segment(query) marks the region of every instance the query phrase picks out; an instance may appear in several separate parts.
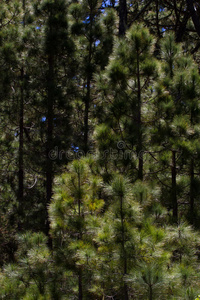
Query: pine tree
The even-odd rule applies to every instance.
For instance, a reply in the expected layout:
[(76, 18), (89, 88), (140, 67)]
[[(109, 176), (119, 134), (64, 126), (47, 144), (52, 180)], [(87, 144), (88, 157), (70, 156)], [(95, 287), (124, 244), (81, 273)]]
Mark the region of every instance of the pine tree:
[(55, 192), (54, 200), (50, 206), (51, 231), (54, 239), (54, 249), (57, 251), (59, 266), (63, 271), (63, 275), (67, 276), (67, 284), (65, 288), (65, 292), (70, 291), (69, 294), (71, 300), (74, 293), (79, 299), (87, 299), (92, 296), (95, 297), (97, 290), (96, 292), (94, 273), (97, 262), (96, 251), (96, 247), (94, 242), (95, 232), (98, 225), (98, 216), (104, 204), (104, 201), (100, 199), (101, 187), (101, 182), (98, 177), (92, 175), (84, 159), (79, 161), (75, 160), (68, 169), (68, 173), (64, 174), (58, 180)]
[(96, 99), (96, 91), (94, 83), (94, 74), (104, 68), (108, 62), (108, 57), (112, 51), (114, 36), (114, 29), (115, 21), (114, 14), (111, 10), (101, 15), (100, 6), (100, 2), (95, 0), (90, 2), (86, 0), (82, 3), (73, 3), (70, 7), (70, 11), (72, 18), (71, 31), (76, 42), (77, 52), (77, 59), (79, 62), (79, 66), (77, 69), (75, 77), (77, 82), (74, 107), (74, 119), (77, 124), (76, 134), (77, 136), (74, 141), (79, 148), (84, 151), (85, 155), (92, 147), (92, 140), (91, 138), (94, 126), (93, 121), (95, 117), (95, 114), (98, 109), (98, 99)]
[[(32, 95), (34, 100), (33, 107), (35, 112), (31, 121), (34, 124), (33, 129), (34, 133), (31, 145), (31, 151), (33, 154), (33, 162), (30, 167), (36, 170), (36, 174), (39, 179), (39, 184), (42, 186), (38, 188), (40, 194), (40, 198), (44, 197), (45, 201), (40, 202), (40, 218), (42, 218), (42, 228), (48, 235), (49, 229), (47, 206), (49, 205), (52, 195), (52, 188), (55, 172), (59, 172), (63, 164), (68, 161), (67, 152), (71, 146), (72, 129), (70, 121), (72, 109), (72, 105), (71, 101), (74, 90), (73, 78), (76, 65), (74, 58), (74, 43), (70, 37), (67, 18), (67, 5), (66, 1), (46, 1), (34, 3), (35, 17), (37, 22), (36, 27), (39, 43), (35, 42), (36, 49), (32, 49), (32, 55), (36, 55), (31, 59), (35, 67), (33, 71), (35, 77), (32, 83)], [(39, 73), (38, 65), (43, 69)], [(39, 156), (35, 155), (39, 152)]]
[(132, 195), (129, 181), (121, 175), (116, 175), (111, 184), (106, 188), (110, 199), (110, 204), (106, 211), (102, 220), (102, 224), (98, 232), (97, 241), (99, 245), (98, 252), (99, 258), (98, 269), (101, 273), (100, 282), (102, 287), (103, 293), (109, 297), (116, 295), (116, 299), (131, 299), (131, 287), (128, 280), (132, 269), (137, 260), (139, 235), (138, 228), (139, 227), (141, 214), (140, 209), (135, 202)]
[[(152, 141), (157, 141), (161, 146), (157, 152), (162, 162), (160, 182), (161, 182), (172, 191), (168, 194), (171, 207), (173, 211), (173, 218), (177, 223), (178, 217), (178, 207), (179, 197), (185, 198), (186, 192), (181, 197), (181, 192), (184, 191), (187, 185), (187, 174), (190, 175), (190, 191), (187, 192), (191, 195), (190, 202), (193, 208), (193, 188), (191, 183), (194, 178), (194, 165), (193, 157), (197, 150), (190, 142), (191, 140), (195, 141), (195, 136), (198, 136), (198, 132), (195, 128), (193, 117), (193, 108), (195, 111), (195, 119), (198, 120), (198, 91), (196, 87), (198, 80), (197, 70), (190, 57), (186, 57), (182, 52), (181, 47), (176, 44), (173, 35), (169, 35), (162, 41), (162, 55), (164, 63), (163, 68), (165, 77), (162, 80), (162, 85), (158, 86), (156, 99), (155, 116), (156, 121), (153, 130)], [(171, 183), (167, 182), (164, 178), (169, 178), (170, 171)], [(187, 161), (190, 156), (192, 161)], [(186, 91), (191, 90), (191, 94)], [(157, 169), (157, 179), (159, 172)], [(164, 175), (163, 170), (166, 170)]]
[[(135, 168), (138, 171), (131, 170), (134, 180), (138, 178), (142, 180), (144, 176), (144, 166), (143, 153), (147, 150), (145, 146), (148, 143), (147, 128), (146, 124), (151, 124), (151, 106), (145, 103), (149, 99), (153, 96), (153, 90), (154, 80), (157, 75), (156, 61), (153, 56), (153, 39), (148, 30), (140, 25), (135, 25), (127, 33), (126, 38), (118, 41), (108, 66), (99, 79), (99, 87), (102, 97), (102, 104), (106, 113), (103, 121), (109, 126), (115, 135), (116, 139), (123, 142), (122, 150), (129, 150), (137, 155), (137, 164)], [(146, 108), (148, 105), (148, 115)]]

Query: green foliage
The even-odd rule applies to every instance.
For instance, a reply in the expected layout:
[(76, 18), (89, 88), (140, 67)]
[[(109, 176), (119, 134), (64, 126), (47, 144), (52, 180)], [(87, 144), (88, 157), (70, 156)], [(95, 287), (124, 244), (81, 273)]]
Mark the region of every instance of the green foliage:
[(49, 276), (49, 266), (51, 265), (50, 254), (49, 250), (46, 245), (46, 237), (42, 234), (33, 234), (27, 231), (27, 233), (19, 237), (19, 250), (16, 255), (17, 259), (17, 264), (9, 265), (5, 267), (2, 271), (1, 276), (1, 288), (0, 297), (8, 299), (50, 299), (50, 295), (47, 288), (47, 279)]
[[(200, 184), (199, 178), (200, 160), (200, 115), (199, 34), (193, 22), (200, 14), (198, 1), (193, 1), (194, 13), (184, 1), (122, 1), (118, 3), (94, 0), (70, 1), (63, 0), (11, 1), (2, 0), (0, 4), (0, 157), (0, 299), (82, 300), (131, 299), (186, 299), (191, 300), (198, 299), (200, 280), (199, 264), (200, 254), (199, 222), (200, 208), (199, 202)], [(123, 3), (128, 8), (126, 34), (118, 38), (117, 34)]]

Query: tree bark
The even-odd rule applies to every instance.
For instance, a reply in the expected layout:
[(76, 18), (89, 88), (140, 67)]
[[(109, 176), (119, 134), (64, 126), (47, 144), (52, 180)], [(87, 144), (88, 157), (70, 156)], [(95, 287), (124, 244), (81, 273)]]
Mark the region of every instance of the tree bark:
[(91, 81), (89, 77), (87, 80), (87, 91), (85, 99), (85, 104), (84, 121), (84, 151), (85, 155), (86, 155), (89, 148), (88, 141), (89, 125), (89, 114), (90, 98), (90, 91), (91, 91), (90, 87)]
[[(45, 215), (45, 230), (48, 237), (48, 243), (51, 248), (52, 244), (52, 241), (49, 233), (50, 229), (50, 226), (48, 216), (48, 206), (51, 200), (52, 195), (53, 175), (54, 177), (53, 168), (53, 162), (49, 155), (50, 152), (53, 148), (53, 138), (54, 116), (54, 108), (55, 86), (55, 65), (54, 50), (51, 45), (49, 45), (48, 54), (48, 63), (47, 86), (47, 132), (46, 155), (46, 202)], [(53, 29), (52, 27), (51, 20), (49, 26), (49, 33), (51, 37)]]
[[(20, 130), (19, 137), (19, 159), (18, 164), (19, 162), (18, 179), (18, 197), (19, 209), (19, 213), (22, 217), (23, 213), (24, 197), (24, 132), (24, 83), (24, 68), (22, 65), (21, 72), (21, 76), (20, 99), (19, 118), (19, 132)], [(23, 28), (25, 28), (25, 3), (26, 5), (25, 0), (23, 0), (22, 4), (23, 6)], [(20, 219), (18, 225), (19, 227), (20, 221)]]
[(21, 87), (20, 106), (20, 111), (19, 128), (20, 132), (19, 137), (19, 162), (18, 181), (18, 192), (19, 210), (19, 214), (22, 215), (23, 213), (24, 192), (24, 137), (23, 133), (24, 127), (24, 69), (22, 66), (21, 71)]
[(86, 156), (88, 150), (89, 150), (88, 140), (89, 132), (89, 111), (91, 99), (91, 86), (92, 72), (90, 66), (91, 68), (92, 56), (92, 46), (93, 42), (92, 33), (92, 28), (94, 19), (93, 14), (91, 9), (90, 13), (90, 17), (89, 22), (90, 22), (89, 45), (88, 61), (89, 69), (87, 75), (87, 86), (86, 88), (87, 90), (85, 98), (85, 103), (84, 122), (84, 151)]
[(52, 191), (53, 171), (53, 163), (50, 157), (49, 158), (49, 154), (53, 147), (53, 123), (54, 115), (53, 111), (54, 95), (54, 58), (51, 52), (48, 57), (48, 66), (49, 64), (48, 78), (47, 87), (48, 85), (47, 114), (47, 140), (46, 157), (47, 161), (46, 170), (46, 199), (47, 205), (49, 204), (52, 196)]
[(82, 288), (83, 290), (82, 283), (82, 271), (80, 267), (79, 269), (79, 273), (78, 277), (79, 283), (79, 298), (77, 299), (82, 300), (83, 298), (83, 293)]
[[(80, 265), (78, 268), (78, 278), (79, 294), (79, 298), (77, 299), (82, 300), (83, 298), (83, 289), (82, 274), (82, 270)], [(81, 217), (81, 201), (80, 197), (81, 183), (80, 172), (78, 172), (78, 188), (79, 192), (78, 195), (79, 193), (78, 204), (78, 213), (80, 219)], [(82, 230), (80, 227), (79, 232), (78, 239), (81, 240), (82, 240)]]
[(127, 25), (127, 5), (126, 0), (120, 0), (119, 3), (119, 36), (124, 36), (126, 31)]
[(190, 17), (190, 12), (186, 12), (184, 16), (183, 20), (179, 26), (179, 27), (176, 33), (176, 42), (181, 42), (184, 34), (185, 34), (186, 30), (187, 23)]
[(160, 35), (159, 21), (159, 2), (160, 1), (156, 0), (156, 20), (157, 34), (160, 39), (161, 33)]
[[(122, 247), (124, 263), (123, 269), (123, 273), (125, 273), (122, 275), (126, 275), (127, 273), (127, 258), (125, 246), (125, 242), (124, 229), (124, 222), (123, 205), (123, 197), (120, 197), (120, 211), (121, 219), (122, 235)], [(128, 288), (125, 282), (124, 284), (124, 300), (128, 300), (129, 299), (128, 294)]]
[(194, 182), (194, 161), (192, 157), (190, 165), (190, 216), (191, 222), (193, 225), (194, 221), (194, 186), (193, 188)]
[(173, 215), (173, 219), (176, 224), (178, 220), (178, 210), (177, 195), (176, 178), (176, 151), (174, 150), (172, 150), (172, 165), (171, 169), (172, 175), (172, 199)]
[(137, 154), (139, 159), (138, 174), (138, 179), (143, 180), (143, 154), (142, 137), (141, 118), (141, 89), (140, 74), (139, 55), (139, 51), (137, 54), (137, 89), (138, 87), (137, 95), (137, 99), (138, 101), (137, 106), (138, 104), (137, 113), (137, 117), (138, 133), (137, 131), (138, 137)]
[(152, 285), (150, 285), (149, 288), (149, 300), (153, 300), (153, 292)]

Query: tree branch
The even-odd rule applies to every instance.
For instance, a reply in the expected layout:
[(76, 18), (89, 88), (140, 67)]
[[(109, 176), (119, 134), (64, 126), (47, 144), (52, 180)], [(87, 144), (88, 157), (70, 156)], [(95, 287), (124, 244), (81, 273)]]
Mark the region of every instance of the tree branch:
[(139, 12), (134, 18), (135, 19), (133, 19), (131, 24), (135, 21), (141, 16), (139, 15), (142, 15), (148, 7), (148, 6), (154, 1), (150, 0)]

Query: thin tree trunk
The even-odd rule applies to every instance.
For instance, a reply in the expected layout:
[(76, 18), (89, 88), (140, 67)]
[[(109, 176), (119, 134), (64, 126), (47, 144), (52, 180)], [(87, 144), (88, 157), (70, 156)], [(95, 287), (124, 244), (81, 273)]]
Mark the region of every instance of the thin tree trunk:
[(25, 23), (26, 20), (25, 15), (26, 4), (26, 0), (23, 0), (22, 4), (23, 6), (23, 15), (24, 13), (23, 18), (23, 26), (25, 27), (26, 24)]
[[(84, 122), (84, 149), (86, 155), (89, 148), (88, 142), (89, 128), (89, 110), (91, 99), (91, 84), (92, 74), (90, 69), (87, 75), (87, 90), (85, 99), (85, 103)], [(92, 60), (92, 45), (93, 41), (92, 38), (90, 38), (89, 43), (89, 48), (88, 61), (88, 65), (90, 65)], [(90, 13), (90, 36), (92, 36), (91, 31), (91, 29), (93, 21), (93, 16), (91, 11)]]
[(180, 25), (179, 23), (179, 27), (176, 33), (176, 42), (181, 42), (184, 34), (185, 34), (186, 30), (186, 28), (188, 21), (190, 17), (190, 13), (189, 12), (185, 12), (185, 14), (182, 22), (181, 23)]
[(127, 5), (126, 0), (119, 0), (119, 36), (124, 36), (126, 31), (127, 25)]
[(137, 92), (138, 108), (137, 112), (138, 132), (138, 138), (137, 153), (139, 160), (138, 175), (138, 179), (143, 180), (143, 148), (142, 143), (141, 118), (141, 89), (140, 74), (139, 57), (139, 53), (137, 53), (137, 86), (138, 90)]
[[(78, 277), (79, 293), (79, 298), (77, 299), (82, 300), (83, 298), (83, 291), (82, 274), (82, 270), (80, 265), (78, 268)], [(81, 183), (80, 173), (78, 173), (78, 187), (79, 191), (78, 206), (78, 213), (80, 219), (81, 217), (81, 201), (80, 197)], [(78, 239), (81, 240), (82, 238), (82, 231), (80, 227)]]
[[(123, 197), (120, 197), (120, 209), (121, 219), (122, 235), (122, 247), (124, 262), (123, 271), (124, 275), (127, 275), (127, 257), (125, 248), (125, 244), (124, 227), (124, 222), (123, 205)], [(126, 283), (124, 283), (124, 300), (128, 300), (129, 299), (128, 294), (128, 288)]]
[[(54, 177), (53, 168), (53, 162), (51, 158), (49, 156), (50, 151), (53, 149), (53, 135), (54, 113), (54, 106), (55, 86), (54, 80), (55, 70), (54, 55), (54, 51), (49, 44), (48, 65), (47, 87), (47, 136), (46, 157), (46, 215), (45, 217), (46, 229), (45, 231), (49, 238), (49, 245), (51, 248), (52, 244), (51, 238), (49, 233), (50, 227), (48, 216), (48, 206), (51, 200), (52, 195), (53, 175)], [(52, 33), (52, 24), (50, 24), (50, 36)]]
[(190, 165), (190, 216), (191, 222), (193, 225), (194, 221), (194, 186), (193, 188), (194, 182), (194, 160), (192, 157)]
[[(89, 74), (87, 80), (87, 91), (85, 99), (85, 104), (84, 121), (84, 149), (85, 155), (86, 155), (89, 148), (88, 142), (89, 128), (89, 110), (91, 98), (91, 74)], [(89, 55), (89, 64), (91, 61), (91, 48), (90, 46)]]
[(87, 84), (87, 93), (85, 99), (85, 111), (84, 115), (85, 113), (84, 120), (84, 151), (86, 156), (88, 149), (89, 146), (88, 145), (88, 140), (89, 126), (89, 122), (88, 124), (89, 118), (89, 114), (90, 98), (90, 80), (88, 77)]
[(83, 298), (83, 294), (82, 279), (82, 271), (80, 267), (79, 269), (79, 273), (78, 277), (79, 283), (79, 298), (77, 299), (82, 300)]
[(160, 1), (156, 0), (156, 24), (158, 37), (160, 38), (161, 34), (160, 35), (159, 21), (159, 2)]
[(18, 181), (18, 195), (19, 207), (19, 211), (20, 215), (22, 215), (24, 198), (24, 137), (23, 133), (24, 127), (24, 69), (22, 66), (21, 71), (21, 87), (20, 106), (20, 112), (19, 127), (20, 131), (19, 138), (19, 162)]
[[(23, 135), (24, 127), (24, 68), (22, 65), (21, 72), (21, 88), (20, 92), (21, 92), (20, 96), (20, 100), (19, 123), (19, 132), (20, 130), (19, 139), (19, 159), (18, 164), (19, 162), (18, 179), (18, 197), (19, 209), (19, 213), (22, 217), (23, 213), (24, 197), (24, 133)], [(23, 6), (23, 26), (25, 29), (25, 0), (23, 0), (22, 4)]]
[(152, 285), (150, 285), (149, 288), (149, 300), (153, 300), (153, 292)]
[[(194, 221), (194, 159), (192, 156), (190, 164), (190, 220), (193, 225)], [(194, 125), (193, 122), (194, 110), (195, 109), (191, 108), (191, 112), (190, 119), (191, 124)], [(196, 88), (194, 87), (193, 87), (194, 89)]]
[(174, 222), (176, 222), (177, 224), (178, 218), (178, 210), (177, 195), (176, 178), (176, 151), (174, 150), (172, 150), (172, 165), (171, 169), (172, 175), (172, 198), (173, 214), (173, 218)]
[[(79, 219), (81, 216), (81, 200), (79, 196), (78, 200), (78, 209)], [(79, 195), (80, 196), (81, 185), (81, 181), (80, 174), (78, 171), (78, 183)], [(79, 237), (81, 238), (82, 236), (82, 232), (80, 228), (80, 233)]]
[[(52, 54), (49, 54), (48, 61), (49, 66), (48, 83), (47, 82), (48, 88), (48, 93), (47, 114), (47, 138), (46, 159), (46, 205), (48, 205), (50, 202), (52, 196), (52, 192), (53, 172), (53, 163), (50, 157), (49, 158), (49, 154), (53, 147), (53, 121), (54, 115), (53, 111), (54, 95), (54, 58)], [(49, 226), (48, 217), (47, 206), (46, 208), (46, 222), (47, 226), (46, 230), (48, 235), (49, 230)]]

